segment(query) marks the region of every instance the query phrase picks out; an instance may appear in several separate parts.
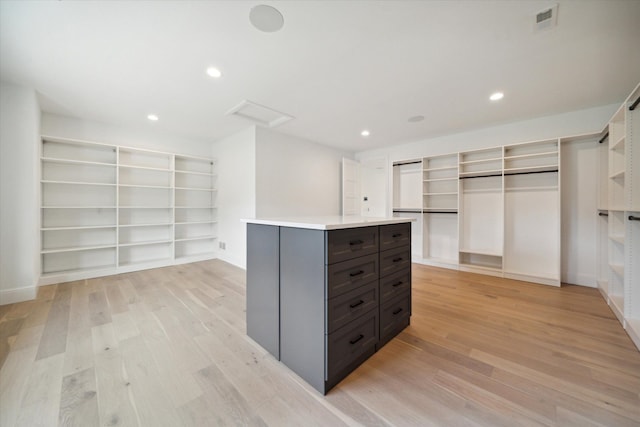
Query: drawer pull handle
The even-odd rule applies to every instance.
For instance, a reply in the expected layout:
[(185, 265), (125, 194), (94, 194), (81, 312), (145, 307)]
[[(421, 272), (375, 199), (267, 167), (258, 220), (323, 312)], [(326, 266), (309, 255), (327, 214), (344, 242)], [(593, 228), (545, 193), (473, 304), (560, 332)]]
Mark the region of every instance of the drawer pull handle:
[(350, 274), (351, 277), (354, 277), (360, 275), (364, 273), (364, 270), (359, 270), (359, 271), (351, 273)]
[(349, 341), (352, 345), (356, 343), (365, 337), (363, 336), (365, 335), (360, 334), (359, 336), (354, 339)]
[(356, 303), (350, 304), (350, 308), (354, 308), (359, 306), (365, 303), (364, 302), (363, 300), (360, 300)]
[(364, 242), (363, 240), (357, 239), (359, 240), (354, 240), (349, 243), (351, 246), (356, 245), (363, 244)]
[(404, 259), (401, 257), (399, 257), (392, 260), (394, 261), (392, 262), (396, 263), (401, 261)]
[(393, 311), (393, 315), (397, 315), (398, 314), (404, 309), (401, 308), (399, 308)]
[(402, 236), (402, 233), (397, 233), (392, 235), (393, 238), (397, 238)]
[(393, 287), (397, 287), (403, 284), (403, 281), (400, 281), (394, 284), (393, 283)]

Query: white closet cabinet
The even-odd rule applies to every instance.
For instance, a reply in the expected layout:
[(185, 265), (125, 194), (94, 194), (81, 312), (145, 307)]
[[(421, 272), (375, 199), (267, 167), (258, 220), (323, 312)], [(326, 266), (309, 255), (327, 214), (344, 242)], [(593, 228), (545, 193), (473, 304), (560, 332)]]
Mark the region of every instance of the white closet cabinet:
[(393, 187), (392, 209), (394, 217), (412, 218), (416, 220), (411, 222), (412, 244), (411, 252), (414, 260), (422, 258), (423, 244), (423, 223), (422, 214), (423, 174), (422, 159), (412, 159), (393, 163)]
[[(560, 185), (560, 139), (552, 139), (421, 158), (421, 161), (411, 160), (394, 163), (394, 215), (414, 215), (422, 220), (422, 246), (413, 252), (414, 261), (432, 265), (559, 286), (561, 270)], [(416, 209), (415, 166), (419, 162), (422, 167), (422, 209)]]
[(433, 265), (438, 265), (447, 267), (458, 263), (458, 194), (459, 188), (458, 165), (458, 153), (446, 155), (436, 156), (423, 158), (423, 246), (422, 254), (424, 259), (428, 259)]
[(608, 124), (607, 131), (608, 137), (603, 138), (599, 154), (600, 174), (601, 178), (598, 189), (598, 199), (602, 204), (606, 199), (607, 206), (599, 206), (599, 232), (600, 238), (598, 250), (599, 262), (599, 288), (607, 302), (638, 348), (640, 348), (640, 104), (640, 84), (618, 109)]
[(501, 275), (503, 264), (504, 196), (503, 192), (504, 184), (502, 172), (502, 147), (459, 153), (459, 180), (460, 184), (459, 205), (459, 262), (461, 270), (470, 271), (477, 271), (493, 275)]
[(504, 146), (504, 174), (505, 190), (504, 194), (505, 212), (504, 245), (504, 276), (515, 279), (541, 282), (546, 280), (548, 285), (560, 285), (560, 252), (561, 242), (560, 219), (559, 144), (558, 140)]
[(215, 162), (211, 159), (199, 158), (105, 144), (44, 136), (42, 140), (41, 161), (41, 249), (42, 267), (40, 284), (47, 284), (212, 258), (215, 256), (216, 188)]

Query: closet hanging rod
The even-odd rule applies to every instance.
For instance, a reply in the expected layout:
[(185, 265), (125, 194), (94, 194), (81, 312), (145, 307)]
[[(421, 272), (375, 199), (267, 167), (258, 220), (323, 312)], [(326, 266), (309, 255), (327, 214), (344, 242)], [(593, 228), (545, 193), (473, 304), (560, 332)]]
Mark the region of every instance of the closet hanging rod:
[(597, 214), (602, 217), (608, 217), (609, 215), (608, 213), (600, 212)]
[(609, 136), (609, 132), (607, 132), (599, 141), (600, 144), (604, 142), (608, 137)]
[(416, 160), (416, 161), (398, 162), (393, 164), (394, 167), (398, 166), (416, 164), (420, 164), (423, 162), (420, 160)]
[(640, 221), (640, 217), (636, 217), (631, 215), (627, 218), (631, 221)]
[(422, 213), (422, 211), (420, 210), (416, 210), (404, 209), (398, 210), (394, 209), (393, 212), (394, 213)]
[(552, 170), (535, 171), (523, 172), (512, 172), (503, 174), (506, 176), (517, 175), (531, 174), (550, 173), (554, 173), (558, 172), (558, 169), (554, 169)]
[(462, 176), (458, 178), (461, 179), (467, 179), (478, 178), (495, 177), (499, 177), (503, 175), (501, 174), (489, 174), (487, 175), (468, 176)]
[(629, 108), (630, 111), (633, 111), (637, 106), (640, 102), (640, 95)]

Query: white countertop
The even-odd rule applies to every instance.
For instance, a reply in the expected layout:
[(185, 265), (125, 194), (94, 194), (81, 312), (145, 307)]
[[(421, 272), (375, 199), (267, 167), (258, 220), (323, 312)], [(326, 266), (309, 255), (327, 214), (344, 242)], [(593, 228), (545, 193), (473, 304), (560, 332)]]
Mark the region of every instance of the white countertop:
[(241, 221), (247, 223), (308, 229), (327, 230), (353, 228), (380, 225), (394, 224), (415, 221), (415, 218), (385, 217), (337, 216), (311, 216), (289, 217), (242, 219)]

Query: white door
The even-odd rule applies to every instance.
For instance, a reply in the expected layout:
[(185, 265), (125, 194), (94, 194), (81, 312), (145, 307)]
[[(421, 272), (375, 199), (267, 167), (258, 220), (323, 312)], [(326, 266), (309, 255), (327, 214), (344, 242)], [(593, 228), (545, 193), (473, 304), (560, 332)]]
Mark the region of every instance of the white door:
[(356, 215), (360, 215), (361, 206), (360, 201), (360, 164), (354, 160), (343, 158), (342, 161), (342, 212), (343, 216)]
[(364, 159), (361, 164), (361, 215), (367, 217), (382, 217), (386, 216), (387, 208), (388, 180), (388, 173), (387, 158)]

